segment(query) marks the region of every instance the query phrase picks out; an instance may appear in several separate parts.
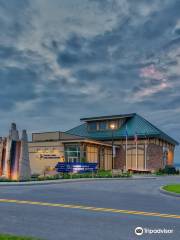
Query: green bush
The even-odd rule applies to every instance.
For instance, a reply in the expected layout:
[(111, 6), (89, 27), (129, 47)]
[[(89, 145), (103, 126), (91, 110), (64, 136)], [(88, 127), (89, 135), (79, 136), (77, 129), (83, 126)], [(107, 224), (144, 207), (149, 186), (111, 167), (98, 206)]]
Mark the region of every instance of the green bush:
[(96, 177), (99, 178), (111, 178), (112, 176), (112, 171), (108, 170), (104, 171), (106, 170), (100, 170), (96, 173)]
[(31, 177), (32, 179), (36, 179), (41, 175), (39, 174), (32, 174)]
[[(49, 176), (38, 176), (38, 178), (37, 179), (33, 179), (36, 180), (40, 181), (49, 180), (55, 180), (60, 179), (63, 177), (59, 174), (55, 174), (57, 175)], [(33, 180), (32, 178), (31, 180)]]
[(163, 175), (167, 174), (170, 175), (168, 174), (176, 175), (174, 174), (179, 174), (179, 170), (176, 170), (176, 168), (174, 166), (166, 165), (164, 169), (158, 169), (160, 170), (156, 171), (156, 175)]
[(85, 157), (82, 157), (81, 159), (81, 163), (86, 163), (87, 161)]
[(164, 173), (167, 174), (176, 174), (176, 168), (172, 166), (168, 165), (166, 165), (164, 169)]
[(4, 178), (0, 178), (0, 182), (17, 182), (17, 180), (13, 180)]

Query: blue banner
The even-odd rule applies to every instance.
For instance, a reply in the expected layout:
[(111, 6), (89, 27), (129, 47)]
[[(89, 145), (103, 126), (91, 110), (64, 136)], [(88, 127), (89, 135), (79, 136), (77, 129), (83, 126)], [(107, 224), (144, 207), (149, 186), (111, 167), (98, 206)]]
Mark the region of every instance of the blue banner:
[(55, 166), (57, 167), (55, 167), (58, 172), (65, 173), (71, 173), (69, 172), (76, 173), (83, 173), (97, 171), (98, 168), (97, 163), (84, 163), (76, 162), (78, 163), (68, 162), (60, 162)]

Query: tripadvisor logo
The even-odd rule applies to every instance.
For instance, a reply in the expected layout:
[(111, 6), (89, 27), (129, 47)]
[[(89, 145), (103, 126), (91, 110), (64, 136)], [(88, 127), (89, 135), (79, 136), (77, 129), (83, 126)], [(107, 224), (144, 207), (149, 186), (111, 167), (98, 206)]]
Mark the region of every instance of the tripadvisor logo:
[(153, 229), (138, 227), (136, 227), (135, 230), (135, 234), (139, 236), (145, 234), (171, 234), (175, 231), (172, 229), (164, 229), (166, 228), (160, 229), (161, 228), (157, 229)]
[(143, 234), (143, 228), (141, 227), (136, 227), (135, 230), (135, 234), (140, 236), (141, 235)]

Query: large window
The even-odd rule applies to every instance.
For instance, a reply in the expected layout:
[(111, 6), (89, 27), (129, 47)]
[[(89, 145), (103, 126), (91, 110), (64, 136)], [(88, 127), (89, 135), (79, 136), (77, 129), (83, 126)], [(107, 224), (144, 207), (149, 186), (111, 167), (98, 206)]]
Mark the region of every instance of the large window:
[(97, 146), (89, 145), (88, 147), (87, 145), (86, 151), (87, 161), (90, 162), (98, 162), (98, 150)]
[(106, 121), (102, 121), (100, 122), (99, 123), (99, 130), (106, 130), (107, 126), (107, 122)]
[(118, 129), (124, 124), (125, 120), (124, 118), (122, 119), (117, 119), (107, 120), (109, 119), (105, 120), (100, 120), (96, 121), (88, 122), (88, 130), (91, 131), (99, 131), (112, 130), (111, 127), (113, 124), (115, 130)]
[(133, 145), (128, 145), (127, 158), (127, 164), (129, 169), (136, 169), (143, 170), (144, 168), (144, 159), (145, 161), (144, 156), (145, 152), (144, 151), (144, 145), (138, 145), (137, 154), (137, 164), (136, 161), (136, 147)]
[(75, 145), (71, 144), (73, 145), (66, 145), (65, 148), (65, 161), (68, 162), (79, 162), (80, 160), (80, 145)]
[(95, 122), (90, 122), (88, 125), (90, 131), (96, 131), (97, 129), (97, 123)]

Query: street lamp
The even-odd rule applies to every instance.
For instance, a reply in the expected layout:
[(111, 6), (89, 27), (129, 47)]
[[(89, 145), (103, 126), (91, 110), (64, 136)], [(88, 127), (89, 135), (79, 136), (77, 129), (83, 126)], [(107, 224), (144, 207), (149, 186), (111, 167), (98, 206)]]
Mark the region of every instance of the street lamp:
[(110, 124), (110, 128), (112, 131), (112, 170), (114, 167), (114, 150), (113, 152), (114, 144), (114, 132), (113, 132), (115, 128), (115, 124), (113, 123)]

